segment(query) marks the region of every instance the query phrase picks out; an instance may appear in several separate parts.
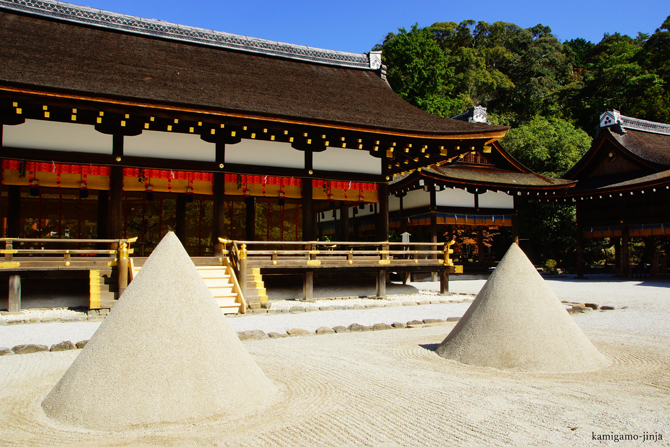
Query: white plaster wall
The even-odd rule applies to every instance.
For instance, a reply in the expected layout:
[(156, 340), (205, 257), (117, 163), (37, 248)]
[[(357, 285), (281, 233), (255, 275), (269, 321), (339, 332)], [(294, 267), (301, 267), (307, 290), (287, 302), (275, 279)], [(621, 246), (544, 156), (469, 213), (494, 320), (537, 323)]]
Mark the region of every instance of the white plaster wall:
[(328, 147), (325, 151), (313, 153), (313, 166), (315, 170), (322, 170), (344, 172), (351, 172), (360, 173), (381, 175), (382, 171), (382, 160), (371, 156), (368, 151), (343, 148)]
[(479, 195), (479, 208), (493, 208), (510, 209), (514, 209), (514, 200), (513, 196), (508, 195), (503, 192), (498, 192), (488, 191), (485, 193)]
[(24, 124), (3, 126), (3, 146), (30, 149), (42, 149), (47, 150), (81, 152), (112, 155), (113, 151), (113, 137), (96, 131), (94, 126), (82, 124), (26, 119)]
[[(400, 210), (400, 198), (390, 194), (389, 199), (389, 211), (391, 212)], [(404, 206), (405, 205), (403, 201), (403, 208)]]
[(250, 139), (243, 139), (240, 143), (227, 145), (225, 151), (225, 163), (247, 164), (278, 167), (304, 169), (304, 152), (295, 149), (291, 147), (290, 143), (278, 142)]
[(124, 138), (124, 155), (131, 156), (187, 160), (215, 162), (215, 144), (206, 142), (201, 139), (199, 135), (145, 130), (143, 133), (137, 136), (128, 136)]
[(436, 192), (436, 205), (439, 206), (465, 207), (474, 208), (475, 204), (474, 195), (462, 189), (455, 188), (453, 189), (448, 188), (444, 190)]
[(425, 206), (430, 206), (430, 197), (429, 192), (424, 191), (422, 188), (418, 190), (408, 191), (406, 195), (403, 199), (403, 208), (406, 210), (417, 208)]

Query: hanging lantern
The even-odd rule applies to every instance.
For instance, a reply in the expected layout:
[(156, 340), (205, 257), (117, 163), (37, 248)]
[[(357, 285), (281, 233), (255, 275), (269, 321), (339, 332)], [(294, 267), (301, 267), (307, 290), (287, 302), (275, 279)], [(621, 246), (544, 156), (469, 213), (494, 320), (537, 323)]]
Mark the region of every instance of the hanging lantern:
[(253, 200), (250, 194), (250, 190), (246, 189), (244, 191), (244, 201), (245, 205), (249, 206), (253, 205)]
[(34, 179), (30, 181), (30, 196), (36, 197), (35, 196), (40, 196), (40, 191), (38, 179)]
[(188, 187), (186, 192), (186, 196), (185, 199), (186, 203), (192, 203), (193, 201), (193, 189), (190, 187)]
[(89, 197), (89, 193), (87, 188), (87, 184), (85, 182), (81, 182), (80, 185), (79, 197), (83, 199), (87, 198)]
[[(359, 195), (359, 209), (364, 210), (364, 196), (362, 190)], [(356, 213), (356, 208), (354, 208), (354, 212)]]
[(278, 202), (279, 206), (284, 206), (285, 204), (285, 194), (282, 190), (279, 194), (279, 198)]
[(328, 195), (329, 199), (329, 205), (330, 209), (334, 209), (335, 207), (334, 198), (335, 197), (331, 194)]
[(146, 188), (146, 190), (145, 197), (147, 201), (152, 201), (154, 198), (153, 188), (151, 185), (147, 185)]

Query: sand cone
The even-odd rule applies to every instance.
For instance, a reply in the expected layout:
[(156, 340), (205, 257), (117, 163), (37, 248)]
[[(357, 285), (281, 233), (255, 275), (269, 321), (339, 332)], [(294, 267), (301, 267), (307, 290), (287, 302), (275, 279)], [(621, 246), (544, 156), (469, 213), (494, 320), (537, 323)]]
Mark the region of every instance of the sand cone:
[(248, 354), (224, 316), (174, 233), (168, 233), (153, 252), (114, 308), (70, 367), (41, 405), (48, 416), (63, 422), (95, 429), (116, 429), (131, 425), (186, 421), (218, 414), (236, 414), (248, 412), (273, 402), (279, 392)]
[(595, 370), (606, 366), (610, 363), (589, 341), (522, 251), (515, 243), (510, 248), (462, 318), (435, 352), (443, 357), (467, 364), (500, 369), (547, 372), (578, 372)]

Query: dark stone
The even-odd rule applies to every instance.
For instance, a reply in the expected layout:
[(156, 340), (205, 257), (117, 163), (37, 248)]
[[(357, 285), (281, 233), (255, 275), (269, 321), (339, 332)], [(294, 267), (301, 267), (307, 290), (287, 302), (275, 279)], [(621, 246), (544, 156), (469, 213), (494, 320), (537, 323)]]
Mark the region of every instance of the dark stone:
[(28, 354), (43, 351), (47, 351), (50, 349), (46, 345), (30, 344), (23, 344), (12, 347), (12, 351), (17, 355)]
[(429, 319), (424, 319), (423, 322), (425, 324), (432, 324), (443, 323), (444, 321), (445, 320), (431, 318)]
[(331, 334), (336, 332), (331, 328), (327, 327), (321, 327), (316, 330), (316, 334), (320, 334), (318, 335), (325, 334)]
[(268, 336), (264, 331), (260, 330), (248, 330), (250, 331), (246, 331), (238, 332), (238, 338), (241, 340), (250, 340), (248, 339), (258, 340), (268, 338)]
[(406, 323), (397, 322), (395, 322), (390, 325), (394, 328), (400, 329), (401, 328), (405, 328), (407, 327)]
[(13, 355), (14, 354), (13, 350), (8, 348), (0, 347), (0, 356), (11, 355)]
[(596, 310), (600, 307), (597, 304), (593, 303), (585, 303), (584, 306), (587, 307), (588, 307), (594, 310)]
[(419, 320), (412, 320), (407, 322), (407, 325), (422, 325), (424, 324), (423, 321)]
[(356, 332), (369, 331), (372, 329), (368, 326), (361, 325), (357, 323), (354, 323), (348, 326), (349, 331)]
[(305, 312), (305, 307), (299, 306), (294, 306), (289, 309), (290, 314), (291, 313), (296, 313)]
[(313, 333), (304, 329), (300, 328), (295, 328), (287, 330), (287, 335), (292, 336), (313, 335)]
[(77, 348), (73, 342), (69, 341), (64, 341), (59, 343), (51, 345), (50, 351), (53, 352), (72, 350), (77, 349)]
[(318, 310), (325, 311), (330, 311), (335, 310), (334, 307), (330, 306), (323, 306), (318, 308), (320, 309)]
[(348, 332), (348, 329), (344, 326), (336, 326), (332, 329), (337, 333), (341, 333)]
[(276, 332), (271, 332), (269, 333), (268, 334), (269, 338), (285, 338), (289, 336), (285, 333), (283, 334)]
[(77, 349), (83, 349), (86, 345), (88, 342), (88, 340), (81, 340), (83, 341), (78, 341), (75, 345)]
[(372, 330), (374, 331), (385, 330), (392, 329), (390, 328), (392, 327), (385, 323), (377, 323), (372, 326)]
[(602, 306), (601, 305), (600, 310), (613, 310), (616, 309), (612, 306)]
[(445, 320), (448, 322), (456, 322), (460, 321), (461, 317), (449, 317)]

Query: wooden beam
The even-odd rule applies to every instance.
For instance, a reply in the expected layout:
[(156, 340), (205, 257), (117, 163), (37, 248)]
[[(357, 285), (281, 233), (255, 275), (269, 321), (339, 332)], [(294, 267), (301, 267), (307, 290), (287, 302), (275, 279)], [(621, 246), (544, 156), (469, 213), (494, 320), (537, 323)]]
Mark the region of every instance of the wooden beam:
[(377, 273), (376, 292), (376, 296), (379, 298), (386, 298), (386, 269), (379, 269)]
[(377, 232), (376, 236), (378, 241), (388, 241), (389, 235), (389, 213), (388, 190), (388, 183), (379, 183), (378, 186), (379, 213), (377, 217)]
[(442, 268), (439, 273), (440, 281), (440, 294), (449, 294), (449, 270), (446, 268)]
[(10, 185), (8, 189), (8, 204), (7, 227), (7, 237), (20, 237), (20, 217), (21, 209), (20, 186)]
[(19, 275), (11, 275), (9, 278), (9, 284), (8, 307), (8, 312), (20, 312), (21, 308), (21, 279)]
[(621, 262), (622, 270), (621, 275), (625, 278), (630, 278), (632, 273), (630, 266), (629, 241), (629, 229), (628, 225), (622, 225), (621, 232), (622, 232), (621, 243)]
[(176, 224), (175, 233), (183, 245), (186, 245), (186, 193), (178, 193), (176, 201)]
[(313, 270), (306, 270), (303, 283), (303, 300), (312, 300), (313, 298), (314, 274)]

